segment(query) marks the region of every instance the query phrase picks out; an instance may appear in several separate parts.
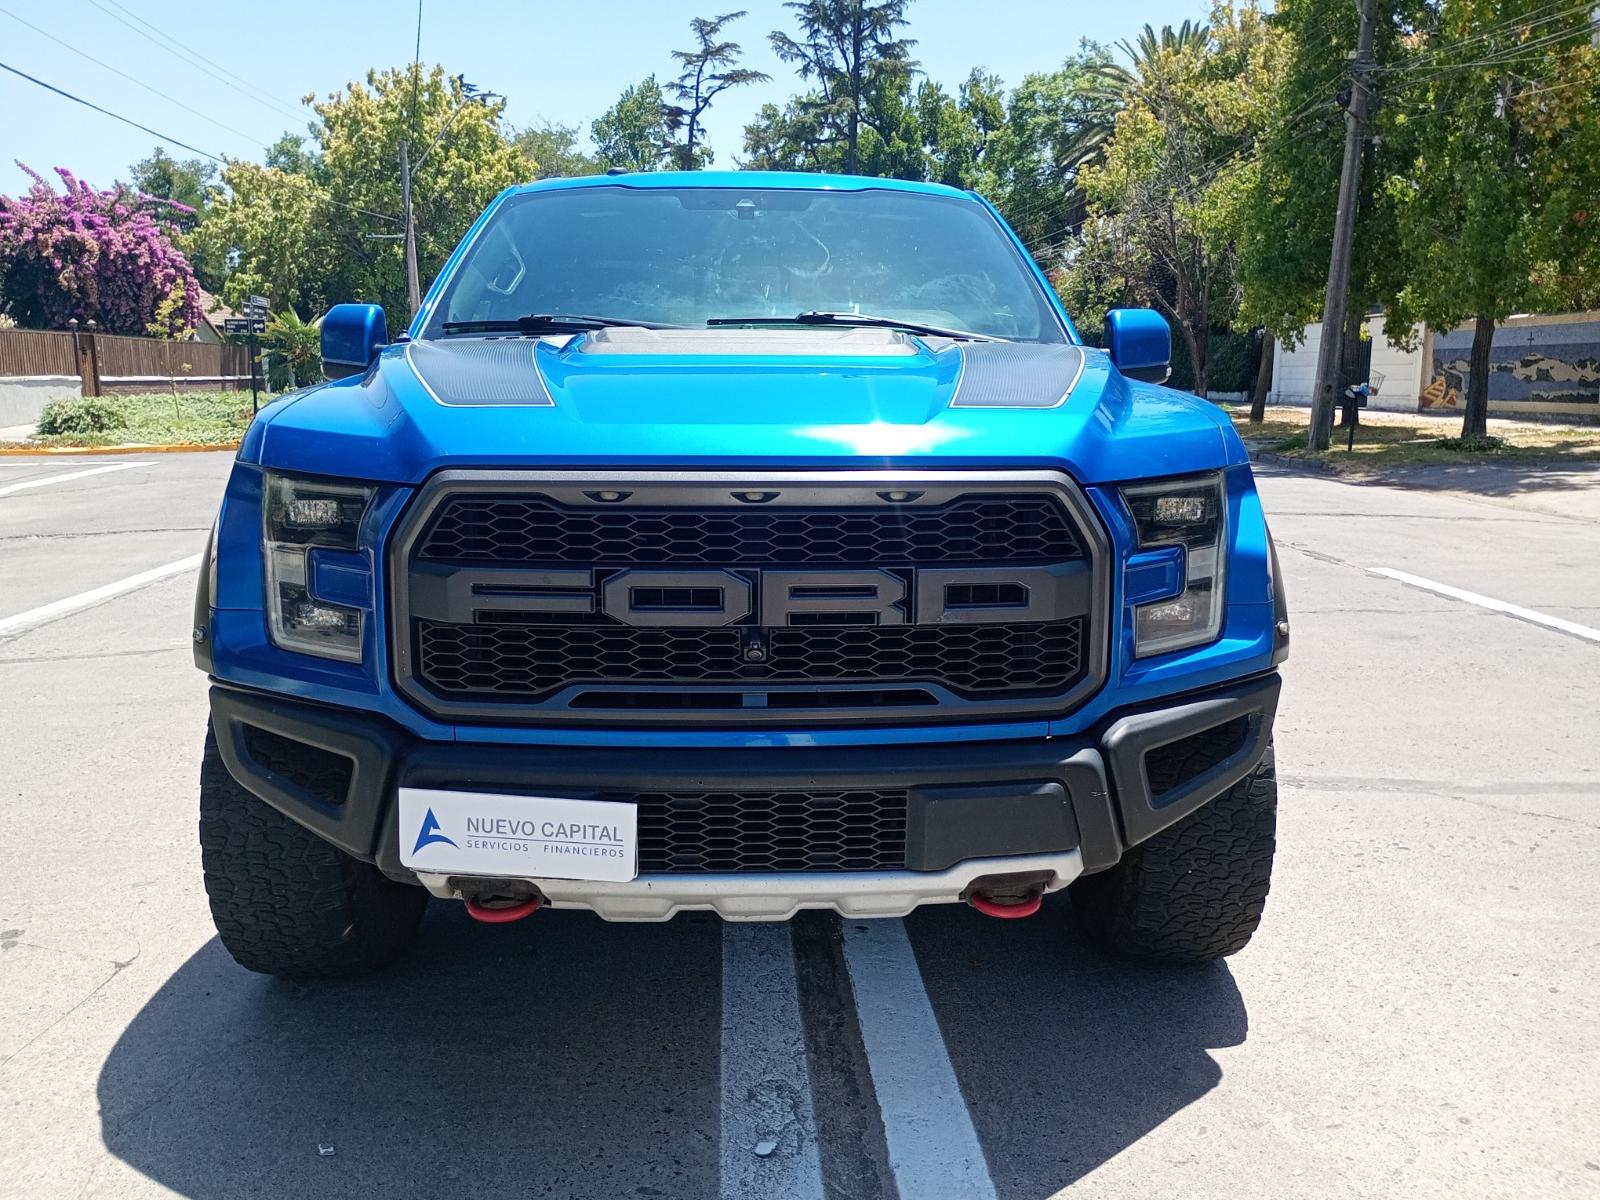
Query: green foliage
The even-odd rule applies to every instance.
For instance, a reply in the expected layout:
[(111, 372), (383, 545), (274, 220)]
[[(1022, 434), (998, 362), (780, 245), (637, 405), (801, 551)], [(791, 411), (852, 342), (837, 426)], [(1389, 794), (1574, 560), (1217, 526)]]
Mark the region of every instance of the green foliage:
[(382, 304), (393, 330), (408, 323), (401, 240), (367, 235), (400, 233), (399, 141), (410, 141), (420, 274), (425, 288), (478, 213), (497, 192), (527, 175), (524, 157), (504, 136), (498, 123), (502, 105), (472, 100), (460, 80), (436, 66), (377, 71), (314, 104), (311, 144), (287, 134), (268, 153), (268, 166), (232, 160), (221, 174), (224, 190), (214, 195), (193, 238), (209, 254), (236, 264), (223, 289), (224, 300), (236, 309), (250, 292), (268, 295), (278, 311), (291, 306), (301, 317), (313, 317), (340, 300), (362, 300)]
[(1060, 287), (1064, 295), (1082, 300), (1091, 320), (1102, 319), (1106, 308), (1123, 303), (1149, 304), (1165, 312), (1184, 342), (1193, 371), (1192, 388), (1202, 394), (1210, 385), (1210, 331), (1233, 321), (1237, 303), (1234, 276), (1237, 238), (1256, 169), (1249, 151), (1267, 119), (1269, 97), (1280, 68), (1281, 48), (1253, 6), (1236, 10), (1226, 2), (1215, 5), (1209, 32), (1181, 34), (1143, 44), (1101, 163), (1083, 168), (1078, 175), (1087, 196), (1089, 217), (1079, 237), (1068, 247)]
[(1419, 321), (1447, 329), (1471, 317), (1478, 325), (1463, 414), (1462, 438), (1484, 437), (1487, 414), (1487, 352), (1494, 325), (1520, 310), (1563, 307), (1572, 297), (1573, 269), (1593, 255), (1594, 237), (1584, 216), (1600, 192), (1600, 163), (1594, 158), (1593, 105), (1600, 100), (1600, 51), (1591, 45), (1589, 24), (1581, 16), (1549, 17), (1549, 6), (1533, 0), (1441, 0), (1429, 41), (1428, 72), (1416, 78), (1400, 109), (1396, 132), (1413, 169), (1387, 181), (1406, 278), (1391, 307), (1389, 323), (1400, 329)]
[(603, 168), (620, 167), (630, 171), (650, 172), (664, 169), (671, 164), (674, 127), (663, 92), (653, 74), (638, 84), (627, 87), (614, 105), (591, 124), (591, 137), (597, 149), (597, 160)]
[(1105, 90), (1103, 71), (1111, 61), (1103, 48), (1087, 44), (1056, 71), (1029, 75), (1013, 90), (1005, 105), (1004, 118), (986, 140), (981, 187), (996, 203), (1023, 239), (1041, 255), (1066, 241), (1080, 226), (1085, 216), (1082, 192), (1078, 185), (1078, 173), (1102, 152), (1122, 103), (1120, 93)]
[[(1282, 0), (1268, 24), (1281, 43), (1282, 64), (1257, 144), (1255, 169), (1241, 213), (1237, 275), (1242, 297), (1237, 322), (1241, 328), (1266, 327), (1292, 345), (1302, 336), (1304, 325), (1320, 318), (1327, 280), (1344, 140), (1344, 114), (1339, 99), (1348, 55), (1354, 53), (1358, 24), (1356, 7), (1341, 0)], [(1401, 284), (1403, 268), (1396, 243), (1394, 211), (1381, 181), (1404, 170), (1403, 151), (1394, 134), (1399, 111), (1380, 96), (1366, 153), (1351, 269), (1351, 307), (1359, 312), (1388, 301)], [(1379, 0), (1374, 60), (1383, 72), (1400, 72), (1412, 53), (1405, 36), (1425, 0)]]
[[(249, 390), (241, 392), (182, 392), (181, 405), (175, 406), (172, 393), (132, 393), (113, 396), (74, 398), (50, 403), (42, 413), (33, 442), (40, 445), (108, 446), (125, 444), (148, 445), (227, 445), (238, 441), (253, 416)], [(272, 397), (264, 394), (260, 400), (264, 406)]]
[[(824, 147), (838, 147), (842, 171), (896, 176), (905, 172), (909, 145), (904, 101), (915, 64), (908, 55), (916, 41), (899, 36), (910, 0), (786, 0), (785, 6), (795, 14), (799, 36), (776, 30), (769, 36), (774, 51), (781, 60), (794, 65), (800, 77), (815, 89), (790, 101), (788, 119), (814, 154)], [(861, 146), (863, 126), (872, 130), (879, 140), (877, 171)], [(894, 163), (901, 169), (884, 169)]]
[[(272, 316), (267, 324), (265, 345), (268, 350), (278, 352), (273, 357), (274, 385), (284, 389), (307, 386), (320, 378), (322, 362), (320, 351), (320, 328), (318, 324), (305, 321), (290, 308)], [(279, 364), (287, 364), (287, 378), (278, 378)]]
[(536, 179), (584, 176), (601, 173), (604, 168), (594, 156), (585, 153), (578, 148), (578, 128), (546, 120), (519, 131), (512, 138), (513, 145), (523, 154), (530, 177)]
[(125, 424), (126, 416), (122, 405), (115, 397), (75, 397), (50, 401), (45, 406), (36, 425), (37, 434), (45, 436), (69, 436), (106, 433)]

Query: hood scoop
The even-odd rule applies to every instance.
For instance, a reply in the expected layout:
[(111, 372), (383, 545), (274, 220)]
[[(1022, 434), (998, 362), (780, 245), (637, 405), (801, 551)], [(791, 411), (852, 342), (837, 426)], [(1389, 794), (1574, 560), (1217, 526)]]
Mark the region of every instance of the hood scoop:
[(655, 329), (636, 327), (607, 327), (583, 337), (576, 350), (580, 355), (633, 355), (675, 357), (736, 357), (907, 358), (923, 353), (905, 332), (882, 328), (765, 328)]

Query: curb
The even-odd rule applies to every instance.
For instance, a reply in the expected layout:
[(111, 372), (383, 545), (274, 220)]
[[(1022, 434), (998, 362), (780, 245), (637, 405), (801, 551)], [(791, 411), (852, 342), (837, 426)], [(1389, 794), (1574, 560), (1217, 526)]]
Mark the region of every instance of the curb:
[(170, 453), (237, 452), (240, 442), (235, 442), (211, 445), (165, 444), (151, 445), (121, 445), (105, 447), (7, 446), (0, 447), (0, 456), (71, 456), (78, 455), (93, 456), (138, 455)]
[(1328, 463), (1289, 457), (1275, 453), (1247, 448), (1247, 455), (1250, 461), (1277, 466), (1308, 473), (1325, 474), (1340, 474), (1339, 469)]

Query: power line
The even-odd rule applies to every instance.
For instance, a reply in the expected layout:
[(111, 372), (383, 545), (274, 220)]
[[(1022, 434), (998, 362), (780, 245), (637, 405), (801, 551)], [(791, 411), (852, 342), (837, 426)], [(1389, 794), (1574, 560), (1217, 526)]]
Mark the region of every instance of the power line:
[(94, 57), (81, 49), (35, 25), (0, 5), (0, 12), (40, 35), (78, 55), (88, 61), (120, 77), (214, 125), (264, 148), (266, 144), (253, 136), (217, 120), (204, 112), (159, 90), (114, 66)]
[[(224, 166), (229, 165), (227, 159), (175, 138), (53, 85), (0, 60), (0, 68), (49, 91), (153, 136), (160, 141), (185, 149)], [(364, 208), (325, 194), (321, 198), (330, 204), (377, 219), (398, 223), (399, 218)]]
[(153, 129), (50, 84), (1, 61), (0, 68), (54, 93), (140, 130), (155, 137), (159, 140), (188, 150), (220, 164), (225, 164), (225, 159)]
[[(268, 107), (297, 121), (304, 119), (304, 113), (293, 109), (277, 101), (271, 94), (244, 81), (231, 78), (217, 71), (198, 53), (112, 0), (88, 0), (96, 8), (187, 66), (198, 70), (242, 95), (254, 103)], [(126, 17), (105, 6), (107, 2), (127, 13)], [(147, 28), (142, 29), (130, 21), (127, 16)]]

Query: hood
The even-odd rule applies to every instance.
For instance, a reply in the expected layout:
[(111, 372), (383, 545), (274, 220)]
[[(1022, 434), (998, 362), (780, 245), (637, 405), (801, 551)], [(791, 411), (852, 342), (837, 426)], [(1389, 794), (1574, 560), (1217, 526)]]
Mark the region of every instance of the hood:
[(241, 458), (287, 470), (414, 484), (440, 468), (717, 466), (750, 468), (1063, 466), (1085, 484), (1216, 468), (1245, 458), (1226, 416), (1208, 401), (1121, 377), (1102, 351), (1070, 345), (956, 341), (864, 328), (657, 330), (618, 327), (566, 338), (488, 337), (408, 342), (387, 347), (366, 375), (317, 387), (265, 409), (241, 449)]

